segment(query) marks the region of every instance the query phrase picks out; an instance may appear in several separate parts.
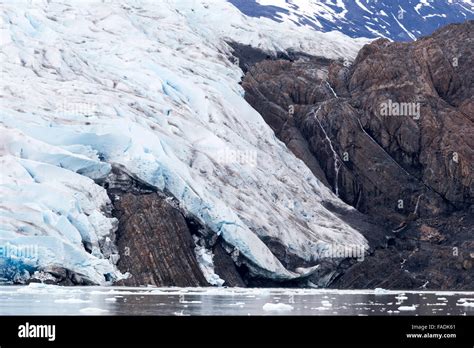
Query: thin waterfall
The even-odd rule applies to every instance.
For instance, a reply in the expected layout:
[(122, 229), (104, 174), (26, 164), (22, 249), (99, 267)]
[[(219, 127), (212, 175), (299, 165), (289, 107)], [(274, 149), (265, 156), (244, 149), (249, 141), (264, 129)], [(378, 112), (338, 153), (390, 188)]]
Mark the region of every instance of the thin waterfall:
[(334, 188), (335, 186), (335, 193), (339, 198), (338, 180), (340, 168), (342, 164), (339, 159), (331, 140), (327, 134), (321, 122), (318, 118), (317, 116), (321, 108), (321, 106), (319, 106), (315, 113), (313, 108), (314, 116), (320, 127), (325, 136), (325, 137), (329, 144), (331, 150), (333, 154), (334, 161), (335, 179)]

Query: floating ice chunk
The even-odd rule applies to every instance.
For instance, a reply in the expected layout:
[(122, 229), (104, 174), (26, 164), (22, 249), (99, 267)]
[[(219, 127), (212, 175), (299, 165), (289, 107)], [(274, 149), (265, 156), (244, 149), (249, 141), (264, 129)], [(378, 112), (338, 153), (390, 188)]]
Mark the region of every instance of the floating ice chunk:
[(416, 309), (416, 305), (413, 305), (409, 306), (402, 306), (398, 307), (398, 310), (401, 311), (415, 311)]
[(228, 305), (230, 306), (238, 306), (242, 308), (246, 303), (244, 302), (235, 302), (237, 303), (232, 303)]
[(80, 294), (81, 290), (78, 288), (72, 288), (68, 287), (68, 288), (60, 286), (46, 284), (38, 283), (31, 283), (26, 286), (21, 287), (16, 290), (17, 293), (26, 294), (30, 294), (34, 295), (39, 294), (64, 295), (76, 294)]
[(389, 293), (389, 291), (385, 289), (381, 288), (375, 288), (374, 293), (376, 295), (384, 295)]
[(321, 302), (324, 308), (325, 307), (332, 307), (332, 303), (328, 302), (330, 301), (325, 300), (321, 301)]
[(408, 299), (408, 297), (403, 293), (401, 294), (400, 294), (395, 297), (398, 301), (402, 301)]
[(456, 305), (458, 306), (473, 307), (474, 307), (474, 298), (462, 298), (460, 299), (459, 299)]
[(288, 304), (280, 303), (267, 303), (262, 307), (264, 311), (291, 311), (295, 308), (294, 307)]
[(88, 307), (79, 310), (80, 313), (88, 315), (99, 315), (104, 314), (109, 312), (108, 310), (92, 307)]

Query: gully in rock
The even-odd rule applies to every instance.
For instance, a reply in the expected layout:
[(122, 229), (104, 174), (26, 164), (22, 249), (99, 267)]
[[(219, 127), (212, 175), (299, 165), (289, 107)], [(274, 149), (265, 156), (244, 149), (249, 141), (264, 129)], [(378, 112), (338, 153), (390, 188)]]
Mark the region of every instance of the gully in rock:
[(339, 175), (339, 171), (342, 164), (341, 163), (339, 159), (339, 157), (335, 150), (331, 140), (325, 130), (318, 117), (318, 114), (321, 108), (321, 106), (319, 106), (317, 110), (311, 112), (314, 114), (314, 118), (318, 123), (328, 143), (333, 155), (334, 161), (334, 189), (335, 193), (339, 198), (339, 190), (338, 185)]

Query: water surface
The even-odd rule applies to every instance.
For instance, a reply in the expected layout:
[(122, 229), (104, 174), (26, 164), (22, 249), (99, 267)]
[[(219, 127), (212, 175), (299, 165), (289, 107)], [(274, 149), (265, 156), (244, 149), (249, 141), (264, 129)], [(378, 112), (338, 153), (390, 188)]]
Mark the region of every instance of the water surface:
[(380, 315), (384, 316), (409, 315), (474, 315), (474, 292), (391, 291), (381, 290), (330, 290), (308, 289), (254, 289), (232, 288), (150, 288), (102, 287), (62, 287), (39, 284), (32, 284), (28, 286), (0, 286), (0, 315), (241, 315)]

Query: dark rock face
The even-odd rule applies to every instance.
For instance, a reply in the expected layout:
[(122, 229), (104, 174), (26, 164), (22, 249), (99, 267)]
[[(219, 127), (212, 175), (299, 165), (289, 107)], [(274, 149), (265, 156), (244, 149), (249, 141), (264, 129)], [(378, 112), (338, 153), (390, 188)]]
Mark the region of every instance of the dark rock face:
[(303, 57), (297, 61), (265, 60), (253, 65), (243, 82), (248, 102), (259, 111), (281, 140), (324, 182), (328, 183), (341, 198), (361, 211), (378, 215), (384, 214), (389, 221), (401, 222), (411, 214), (419, 216), (430, 216), (467, 208), (473, 204), (474, 188), (473, 182), (474, 144), (473, 73), (468, 64), (474, 53), (472, 32), (474, 25), (472, 21), (462, 25), (452, 25), (436, 33), (433, 37), (420, 40), (413, 44), (395, 43), (379, 40), (363, 48), (351, 69), (338, 62), (331, 62), (323, 59)]
[(132, 285), (136, 286), (146, 284), (158, 286), (203, 286), (208, 285), (199, 267), (194, 254), (194, 243), (183, 216), (156, 193), (137, 195), (128, 193), (121, 196), (119, 200), (115, 202), (116, 215), (119, 219), (119, 226), (116, 243), (120, 251), (121, 257), (117, 266), (123, 272), (130, 272), (132, 277), (123, 281), (123, 285)]
[[(386, 40), (378, 40), (363, 48), (352, 66), (339, 62), (296, 54), (290, 59), (266, 58), (250, 66), (242, 84), (246, 92), (246, 99), (261, 115), (293, 153), (305, 162), (316, 176), (346, 202), (371, 217), (371, 222), (380, 224), (378, 229), (363, 227), (358, 228), (369, 240), (374, 249), (365, 261), (347, 265), (342, 264), (320, 276), (330, 280), (331, 286), (371, 288), (375, 287), (414, 288), (425, 285), (434, 288), (474, 288), (473, 280), (466, 274), (472, 262), (467, 241), (472, 240), (473, 222), (470, 218), (474, 201), (474, 74), (470, 65), (474, 52), (474, 21), (458, 25), (449, 25), (431, 36), (412, 43), (391, 43)], [(245, 57), (239, 49), (240, 64), (245, 64)], [(471, 235), (459, 233), (459, 229), (471, 231)], [(400, 270), (400, 260), (406, 260), (406, 266)], [(456, 219), (462, 219), (462, 226), (453, 223)]]
[(215, 247), (213, 248), (215, 271), (215, 273), (219, 275), (221, 279), (225, 280), (224, 286), (235, 287), (246, 287), (248, 283), (246, 283), (241, 275), (245, 271), (239, 270), (234, 262), (220, 243), (216, 243)]
[[(139, 286), (143, 285), (188, 287), (199, 286), (209, 286), (200, 268), (194, 251), (195, 245), (192, 234), (198, 232), (199, 228), (193, 220), (184, 216), (174, 199), (156, 191), (153, 187), (148, 186), (133, 178), (118, 168), (114, 168), (113, 172), (104, 185), (107, 189), (113, 203), (113, 214), (119, 221), (115, 244), (119, 250), (120, 256), (117, 266), (122, 273), (128, 272), (132, 275), (127, 279), (119, 281), (116, 285)], [(214, 258), (217, 274), (226, 281), (225, 285), (245, 286), (243, 281), (232, 262), (230, 257), (217, 242), (214, 246), (215, 254)]]
[[(409, 173), (448, 203), (450, 208), (465, 209), (474, 203), (473, 167), (474, 159), (474, 83), (474, 76), (470, 66), (474, 52), (474, 20), (461, 25), (451, 25), (437, 32), (431, 37), (423, 39), (413, 44), (392, 44), (381, 39), (363, 49), (355, 62), (352, 74), (348, 82), (348, 87), (352, 98), (360, 102), (361, 123), (369, 134)], [(381, 115), (380, 105), (388, 100), (401, 103), (417, 103), (420, 107), (419, 117), (387, 116)], [(439, 213), (436, 209), (447, 210), (443, 205), (436, 203), (427, 213)], [(425, 199), (421, 200), (420, 207), (426, 207)]]
[[(91, 281), (84, 275), (59, 266), (57, 267), (51, 267), (45, 268), (40, 271), (36, 272), (32, 270), (31, 275), (27, 280), (12, 276), (13, 284), (21, 284), (40, 283), (53, 285), (68, 286), (82, 286), (97, 285)], [(16, 274), (22, 274), (20, 273), (16, 272)]]
[(393, 240), (393, 244), (378, 248), (362, 262), (356, 262), (352, 261), (352, 265), (343, 270), (339, 270), (339, 274), (329, 286), (333, 288), (374, 288), (378, 287), (389, 289), (419, 289), (417, 288), (452, 290), (474, 290), (474, 274), (470, 268), (474, 261), (474, 242), (472, 238), (472, 227), (474, 223), (474, 216), (463, 213), (456, 213), (449, 217), (422, 220), (412, 223), (402, 234)]

